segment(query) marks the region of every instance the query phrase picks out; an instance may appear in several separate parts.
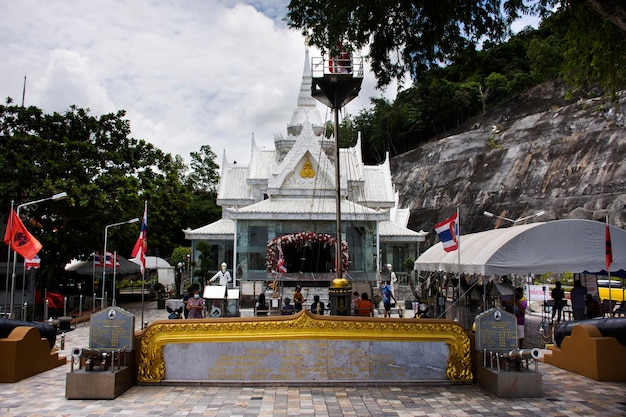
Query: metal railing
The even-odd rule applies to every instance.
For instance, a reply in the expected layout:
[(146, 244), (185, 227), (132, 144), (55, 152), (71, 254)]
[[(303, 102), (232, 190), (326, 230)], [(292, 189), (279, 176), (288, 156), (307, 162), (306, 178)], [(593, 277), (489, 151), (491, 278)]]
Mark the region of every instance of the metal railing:
[(354, 77), (363, 78), (363, 57), (350, 57), (349, 59), (333, 58), (325, 59), (327, 58), (323, 57), (315, 57), (311, 58), (311, 74), (313, 78), (320, 78), (326, 75), (351, 75)]

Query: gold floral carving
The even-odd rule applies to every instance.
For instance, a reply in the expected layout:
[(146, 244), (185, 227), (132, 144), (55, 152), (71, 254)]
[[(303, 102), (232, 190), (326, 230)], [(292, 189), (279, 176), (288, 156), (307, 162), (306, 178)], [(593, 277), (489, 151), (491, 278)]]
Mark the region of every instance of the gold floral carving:
[(464, 329), (457, 323), (446, 320), (424, 319), (392, 319), (357, 317), (317, 316), (307, 311), (303, 311), (293, 316), (277, 316), (246, 318), (231, 318), (180, 320), (164, 320), (153, 322), (141, 336), (138, 372), (138, 381), (144, 383), (159, 383), (165, 376), (165, 365), (162, 353), (165, 344), (180, 343), (227, 342), (250, 342), (284, 340), (333, 340), (445, 342), (449, 350), (446, 373), (451, 382), (472, 382), (470, 340)]
[(303, 178), (313, 178), (315, 175), (315, 171), (309, 159), (308, 154), (307, 156), (302, 169), (300, 172), (300, 176)]

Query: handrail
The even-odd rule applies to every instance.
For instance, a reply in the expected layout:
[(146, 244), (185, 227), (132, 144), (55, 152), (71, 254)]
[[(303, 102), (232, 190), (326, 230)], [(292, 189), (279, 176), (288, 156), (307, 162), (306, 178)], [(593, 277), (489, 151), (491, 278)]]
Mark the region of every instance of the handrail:
[(311, 74), (313, 78), (321, 78), (325, 75), (352, 75), (353, 77), (362, 78), (363, 76), (363, 57), (350, 57), (350, 59), (339, 59), (331, 58), (327, 59), (323, 57), (311, 57)]

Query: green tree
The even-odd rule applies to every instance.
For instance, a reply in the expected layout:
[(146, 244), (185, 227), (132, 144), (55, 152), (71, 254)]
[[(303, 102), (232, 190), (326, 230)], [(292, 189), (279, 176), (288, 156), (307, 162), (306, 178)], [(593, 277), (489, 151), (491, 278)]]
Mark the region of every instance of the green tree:
[[(123, 111), (96, 117), (89, 114), (89, 110), (73, 106), (64, 113), (46, 114), (36, 107), (24, 108), (8, 104), (0, 107), (0, 172), (0, 205), (8, 209), (2, 212), (5, 224), (11, 199), (18, 204), (47, 197), (61, 191), (68, 192), (68, 199), (30, 206), (20, 214), (43, 245), (41, 274), (45, 276), (45, 286), (54, 285), (52, 278), (62, 278), (64, 264), (73, 258), (87, 258), (92, 251), (102, 251), (105, 226), (143, 215), (144, 201), (148, 201), (148, 252), (153, 253), (171, 253), (177, 239), (182, 240), (181, 219), (188, 197), (181, 176), (185, 168), (183, 164), (143, 140), (130, 138), (130, 124)], [(121, 256), (129, 256), (139, 233), (137, 224), (109, 229), (107, 250), (116, 250)]]
[(215, 154), (209, 145), (202, 145), (199, 152), (190, 152), (191, 162), (190, 164), (192, 172), (189, 176), (189, 180), (195, 190), (208, 191), (215, 191), (219, 180), (218, 164), (215, 162), (216, 156)]
[[(440, 2), (416, 0), (401, 2), (365, 2), (358, 0), (330, 0), (322, 2), (315, 0), (293, 0), (289, 3), (287, 17), (289, 26), (301, 30), (308, 35), (310, 43), (333, 55), (338, 54), (339, 44), (350, 49), (369, 49), (368, 57), (379, 86), (387, 86), (394, 78), (402, 82), (404, 75), (408, 72), (414, 80), (420, 80), (428, 70), (453, 62), (467, 54), (468, 50), (483, 41), (486, 49), (501, 42), (509, 36), (510, 23), (522, 15), (536, 15), (547, 16), (550, 10), (556, 10), (557, 14), (572, 8), (584, 7), (594, 18), (607, 23), (603, 28), (573, 19), (561, 22), (580, 40), (586, 36), (587, 44), (595, 42), (610, 47), (612, 41), (619, 41), (626, 30), (626, 4), (610, 0), (533, 0), (529, 1), (511, 0)], [(572, 59), (571, 72), (581, 74), (569, 76), (574, 81), (586, 75), (593, 75), (595, 80), (600, 82), (607, 81), (601, 73), (615, 71), (622, 67), (615, 66), (620, 60), (610, 56), (606, 50), (594, 48), (589, 50), (595, 57), (584, 62), (602, 62), (591, 70)], [(573, 36), (568, 50), (576, 51), (576, 40)], [(605, 35), (603, 31), (610, 26), (614, 31)], [(489, 72), (501, 72), (502, 68), (490, 68)], [(507, 65), (509, 61), (503, 60), (500, 64)]]

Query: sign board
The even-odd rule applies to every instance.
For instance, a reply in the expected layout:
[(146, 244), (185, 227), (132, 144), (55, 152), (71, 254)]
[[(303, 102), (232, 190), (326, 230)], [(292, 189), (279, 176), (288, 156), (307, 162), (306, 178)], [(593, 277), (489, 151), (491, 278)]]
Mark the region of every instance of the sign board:
[(109, 351), (125, 349), (129, 351), (134, 350), (134, 341), (135, 317), (124, 309), (117, 307), (110, 307), (92, 315), (90, 321), (90, 338), (89, 347), (105, 351)]
[(476, 316), (476, 350), (501, 351), (508, 351), (517, 349), (518, 340), (517, 333), (517, 320), (515, 315), (511, 314), (500, 308), (493, 308)]
[(204, 289), (203, 295), (202, 297), (206, 299), (219, 299), (223, 300), (226, 296), (227, 287), (225, 286), (216, 285), (210, 286), (212, 285), (207, 285)]

